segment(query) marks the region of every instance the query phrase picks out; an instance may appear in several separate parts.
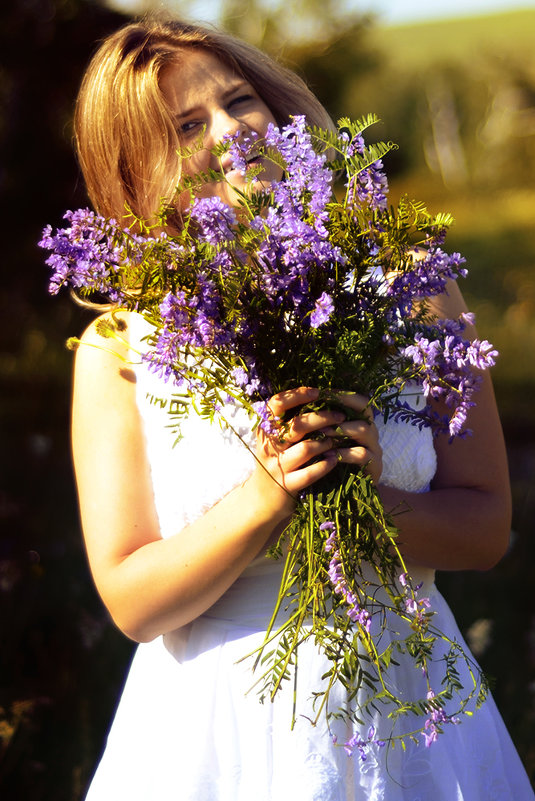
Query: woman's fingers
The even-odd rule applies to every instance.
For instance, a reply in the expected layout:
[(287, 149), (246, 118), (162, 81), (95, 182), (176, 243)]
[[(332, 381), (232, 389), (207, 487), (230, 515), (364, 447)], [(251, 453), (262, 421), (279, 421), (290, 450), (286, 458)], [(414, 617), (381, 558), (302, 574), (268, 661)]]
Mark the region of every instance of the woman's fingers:
[[(270, 438), (276, 450), (283, 450), (292, 445), (316, 431), (319, 431), (327, 426), (334, 426), (346, 420), (346, 415), (338, 410), (331, 410), (326, 409), (316, 412), (298, 414), (289, 421), (279, 423), (278, 434), (274, 434)], [(319, 397), (319, 390), (307, 387), (301, 387), (296, 389), (279, 393), (271, 398), (268, 404), (274, 416), (279, 419), (284, 417), (285, 413), (292, 409), (314, 401)]]
[(332, 453), (333, 449), (333, 440), (328, 436), (318, 440), (314, 439), (308, 439), (302, 440), (288, 448), (279, 454), (282, 468), (285, 472), (298, 470), (302, 468), (312, 460), (319, 459), (323, 454), (328, 454), (336, 459), (336, 454)]
[(379, 483), (382, 472), (382, 451), (372, 451), (366, 447), (356, 446), (358, 447), (337, 449), (336, 451), (339, 461), (360, 466), (369, 474), (375, 484)]
[[(259, 430), (259, 456), (266, 470), (284, 490), (294, 496), (300, 491), (328, 474), (339, 461), (364, 467), (376, 483), (380, 480), (382, 469), (382, 453), (368, 398), (359, 394), (347, 392), (338, 392), (334, 395), (339, 403), (360, 415), (360, 419), (348, 420), (343, 411), (325, 409), (297, 414), (287, 422), (281, 422), (276, 433), (268, 435)], [(269, 402), (270, 410), (276, 419), (282, 420), (290, 410), (318, 400), (320, 393), (318, 389), (309, 387), (300, 387), (273, 395)], [(352, 439), (355, 444), (348, 444)]]
[(319, 480), (323, 478), (339, 463), (336, 455), (331, 449), (315, 461), (297, 469), (290, 473), (286, 474), (286, 479), (288, 491), (292, 493), (297, 493)]
[[(298, 406), (317, 400), (320, 396), (320, 392), (317, 388), (305, 387), (297, 387), (299, 388), (284, 391), (276, 394), (270, 399), (268, 404), (274, 416), (280, 418), (289, 410)], [(356, 393), (339, 391), (331, 393), (331, 396), (343, 405), (360, 413), (364, 413), (371, 420), (373, 420), (373, 413), (369, 406), (369, 400), (366, 396)]]
[(327, 436), (340, 438), (349, 437), (356, 440), (367, 447), (369, 445), (373, 446), (378, 440), (378, 432), (372, 417), (371, 420), (366, 419), (343, 421), (335, 427), (330, 426), (323, 429), (323, 433)]
[(343, 405), (360, 413), (371, 422), (373, 422), (373, 412), (369, 405), (369, 398), (362, 394), (347, 392), (337, 392), (333, 394)]
[(308, 435), (318, 432), (324, 438), (323, 430), (327, 427), (332, 427), (342, 423), (346, 419), (346, 415), (339, 411), (321, 410), (323, 411), (306, 413), (299, 415), (294, 418), (281, 428), (281, 436), (279, 439), (289, 444), (293, 444), (301, 440)]
[(313, 401), (318, 399), (320, 391), (316, 388), (306, 387), (298, 387), (298, 388), (285, 391), (273, 395), (270, 399), (268, 405), (273, 415), (277, 418), (281, 418), (288, 410)]
[(272, 504), (274, 511), (284, 509), (287, 514), (291, 514), (296, 497), (300, 491), (328, 474), (337, 465), (337, 456), (332, 449), (333, 441), (327, 437), (322, 440), (302, 440), (283, 449), (274, 446), (271, 438), (259, 432), (258, 439), (257, 455), (262, 466), (255, 471), (256, 483), (260, 482), (260, 493), (264, 501)]
[[(382, 449), (379, 442), (378, 430), (372, 419), (348, 421), (342, 423), (334, 428), (330, 427), (324, 430), (324, 434), (334, 440), (334, 449), (340, 461), (364, 467), (376, 484), (379, 480), (382, 472)], [(337, 447), (336, 438), (349, 438), (355, 441), (354, 446), (345, 444), (341, 447)]]

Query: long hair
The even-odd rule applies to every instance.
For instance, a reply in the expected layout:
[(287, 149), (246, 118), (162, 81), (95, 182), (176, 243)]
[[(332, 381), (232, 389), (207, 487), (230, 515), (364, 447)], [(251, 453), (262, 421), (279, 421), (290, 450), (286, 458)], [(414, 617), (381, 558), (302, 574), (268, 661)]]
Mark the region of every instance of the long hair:
[(226, 33), (183, 22), (150, 18), (144, 21), (128, 24), (104, 40), (89, 65), (81, 86), (75, 111), (75, 130), (77, 151), (90, 199), (97, 211), (105, 216), (122, 219), (127, 204), (138, 217), (151, 220), (163, 198), (171, 200), (180, 176), (180, 140), (159, 84), (164, 68), (176, 61), (179, 53), (195, 48), (210, 52), (252, 85), (271, 111), (278, 125), (286, 125), (291, 115), (304, 114), (310, 124), (332, 129), (332, 121), (320, 102), (299, 77), (254, 47)]

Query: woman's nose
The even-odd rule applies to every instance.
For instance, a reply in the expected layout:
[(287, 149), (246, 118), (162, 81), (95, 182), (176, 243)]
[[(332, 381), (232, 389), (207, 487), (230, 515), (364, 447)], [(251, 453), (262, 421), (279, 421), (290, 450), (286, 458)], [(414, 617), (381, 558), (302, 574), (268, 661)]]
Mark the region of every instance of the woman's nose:
[(214, 119), (211, 135), (214, 145), (222, 141), (225, 136), (231, 136), (243, 133), (247, 130), (246, 124), (225, 110), (220, 110)]

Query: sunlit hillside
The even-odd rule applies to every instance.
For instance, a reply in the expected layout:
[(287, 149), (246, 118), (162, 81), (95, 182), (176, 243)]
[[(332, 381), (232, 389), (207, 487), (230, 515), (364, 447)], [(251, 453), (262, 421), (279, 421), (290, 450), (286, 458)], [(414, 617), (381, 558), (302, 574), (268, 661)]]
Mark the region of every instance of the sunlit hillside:
[[(384, 26), (375, 26), (372, 35), (372, 40), (386, 52), (395, 50), (395, 60), (398, 66), (427, 68), (430, 64), (442, 61), (456, 61), (465, 63), (469, 68), (475, 59), (488, 55), (499, 58), (509, 55), (516, 57), (522, 53), (529, 55), (529, 59), (533, 62), (533, 53), (535, 29), (535, 9), (420, 23), (408, 25)], [(535, 64), (531, 65), (535, 72)]]
[[(535, 359), (526, 357), (526, 353), (535, 353), (535, 59), (532, 52), (535, 39), (535, 9), (481, 17), (393, 27), (371, 27), (367, 41), (377, 65), (353, 83), (344, 99), (355, 115), (372, 109), (384, 120), (377, 135), (398, 141), (400, 149), (390, 163), (393, 196), (405, 191), (427, 201), (433, 211), (450, 210), (457, 219), (448, 243), (467, 257), (470, 274), (464, 287), (471, 306), (477, 311), (482, 333), (497, 344), (502, 356), (494, 373), (505, 414), (518, 414), (519, 398), (526, 397), (526, 388), (535, 386)], [(524, 410), (526, 416), (533, 420), (531, 401)]]

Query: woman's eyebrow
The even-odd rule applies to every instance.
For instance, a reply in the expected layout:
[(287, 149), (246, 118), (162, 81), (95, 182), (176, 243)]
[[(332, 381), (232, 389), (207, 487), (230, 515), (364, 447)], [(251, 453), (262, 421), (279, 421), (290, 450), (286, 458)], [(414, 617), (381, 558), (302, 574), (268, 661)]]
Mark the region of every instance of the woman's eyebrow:
[[(221, 99), (226, 100), (238, 91), (245, 89), (250, 91), (254, 91), (252, 86), (244, 79), (239, 79), (236, 83), (222, 92)], [(180, 111), (173, 115), (173, 118), (178, 121), (198, 111), (202, 106), (202, 104), (199, 104)]]

